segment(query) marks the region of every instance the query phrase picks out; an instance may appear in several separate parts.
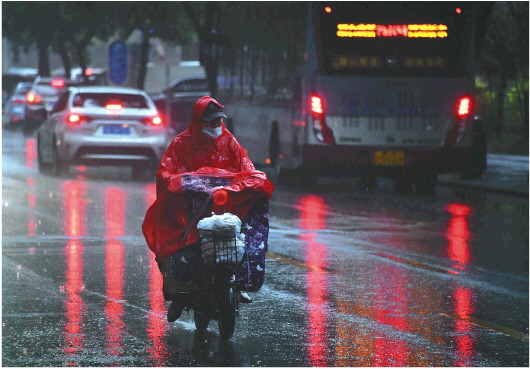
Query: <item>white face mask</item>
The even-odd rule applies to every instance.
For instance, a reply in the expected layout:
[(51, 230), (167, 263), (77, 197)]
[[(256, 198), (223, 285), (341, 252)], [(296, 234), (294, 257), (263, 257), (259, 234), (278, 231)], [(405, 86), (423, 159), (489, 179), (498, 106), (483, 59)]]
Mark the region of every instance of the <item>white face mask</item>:
[(213, 138), (215, 138), (222, 134), (222, 127), (220, 126), (218, 127), (213, 128), (207, 127), (203, 127), (202, 129), (203, 133), (207, 134), (208, 135)]

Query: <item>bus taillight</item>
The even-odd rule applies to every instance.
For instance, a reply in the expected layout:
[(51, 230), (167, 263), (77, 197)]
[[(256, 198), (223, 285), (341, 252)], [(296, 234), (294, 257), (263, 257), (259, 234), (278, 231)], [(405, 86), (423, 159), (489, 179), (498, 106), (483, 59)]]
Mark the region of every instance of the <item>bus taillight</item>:
[(322, 97), (317, 94), (312, 94), (309, 98), (309, 105), (312, 117), (313, 117), (313, 127), (315, 136), (319, 141), (330, 144), (336, 143), (332, 131), (326, 124), (324, 103)]
[(472, 113), (473, 103), (473, 99), (469, 96), (466, 95), (461, 97), (457, 102), (455, 106), (455, 113), (456, 119), (453, 127), (448, 133), (446, 137), (446, 145), (453, 145), (460, 142), (463, 138), (468, 127), (468, 119)]
[(319, 96), (314, 94), (310, 96), (310, 98), (311, 110), (313, 114), (318, 115), (323, 115), (323, 105), (322, 98)]
[(472, 101), (471, 97), (467, 96), (462, 96), (459, 100), (456, 107), (456, 114), (459, 119), (463, 119), (468, 117), (471, 114), (472, 110)]

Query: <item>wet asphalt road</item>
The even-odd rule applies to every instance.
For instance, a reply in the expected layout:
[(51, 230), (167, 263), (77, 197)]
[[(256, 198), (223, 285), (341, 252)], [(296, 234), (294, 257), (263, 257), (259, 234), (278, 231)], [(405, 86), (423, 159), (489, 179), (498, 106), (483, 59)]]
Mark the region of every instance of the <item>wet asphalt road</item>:
[[(327, 182), (314, 189), (277, 188), (271, 203), (271, 226), (265, 286), (253, 296), (255, 303), (242, 306), (233, 340), (221, 341), (214, 323), (203, 336), (196, 333), (191, 314), (186, 314), (176, 323), (167, 323), (161, 293), (161, 276), (140, 232), (144, 214), (156, 195), (153, 182), (131, 182), (128, 168), (74, 168), (66, 178), (49, 177), (38, 174), (34, 138), (24, 138), (20, 133), (3, 131), (2, 258), (2, 366), (444, 366), (528, 366), (528, 196), (456, 186), (437, 185), (436, 196), (392, 195), (383, 182), (376, 193), (357, 193), (349, 181)], [(525, 171), (509, 181), (525, 183), (529, 171)], [(486, 178), (494, 181), (495, 174), (487, 173)]]

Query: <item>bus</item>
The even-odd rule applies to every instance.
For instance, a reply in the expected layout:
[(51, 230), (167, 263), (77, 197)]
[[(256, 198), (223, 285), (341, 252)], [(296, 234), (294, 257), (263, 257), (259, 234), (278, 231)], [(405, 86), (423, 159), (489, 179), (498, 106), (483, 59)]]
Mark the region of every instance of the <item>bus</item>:
[[(318, 175), (359, 173), (367, 186), (374, 185), (375, 176), (380, 175), (392, 177), (396, 188), (406, 189), (415, 186), (432, 187), (440, 173), (455, 172), (466, 178), (479, 178), (486, 167), (486, 137), (482, 123), (476, 113), (475, 84), (475, 25), (476, 3), (430, 2), (311, 2), (305, 5), (305, 28), (290, 27), (271, 41), (246, 36), (247, 43), (237, 50), (224, 48), (219, 59), (218, 96), (229, 116), (228, 126), (256, 164), (270, 166), (281, 181), (298, 175), (305, 183), (314, 182)], [(252, 24), (247, 24), (248, 33), (252, 33)]]

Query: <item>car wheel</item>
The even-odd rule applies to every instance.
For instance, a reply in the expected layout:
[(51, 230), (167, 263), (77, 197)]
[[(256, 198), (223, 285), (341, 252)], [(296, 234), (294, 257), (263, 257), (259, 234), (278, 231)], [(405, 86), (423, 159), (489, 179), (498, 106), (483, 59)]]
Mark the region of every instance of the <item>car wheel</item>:
[(37, 145), (38, 166), (39, 172), (42, 174), (50, 174), (52, 170), (52, 166), (54, 166), (50, 163), (45, 163), (42, 157), (41, 148), (40, 150), (41, 145), (40, 140), (39, 138)]
[(26, 118), (23, 123), (23, 134), (27, 136), (31, 135), (32, 134), (34, 130), (35, 122), (32, 120), (28, 118)]
[(61, 160), (56, 145), (54, 145), (53, 150), (53, 159), (52, 170), (53, 174), (57, 176), (61, 176), (67, 173), (69, 168), (69, 164), (66, 162)]
[(468, 180), (479, 179), (481, 178), (483, 173), (487, 168), (487, 135), (482, 121), (479, 119), (473, 122), (473, 131), (471, 151), (471, 163), (468, 167), (463, 169), (460, 174), (462, 179)]

